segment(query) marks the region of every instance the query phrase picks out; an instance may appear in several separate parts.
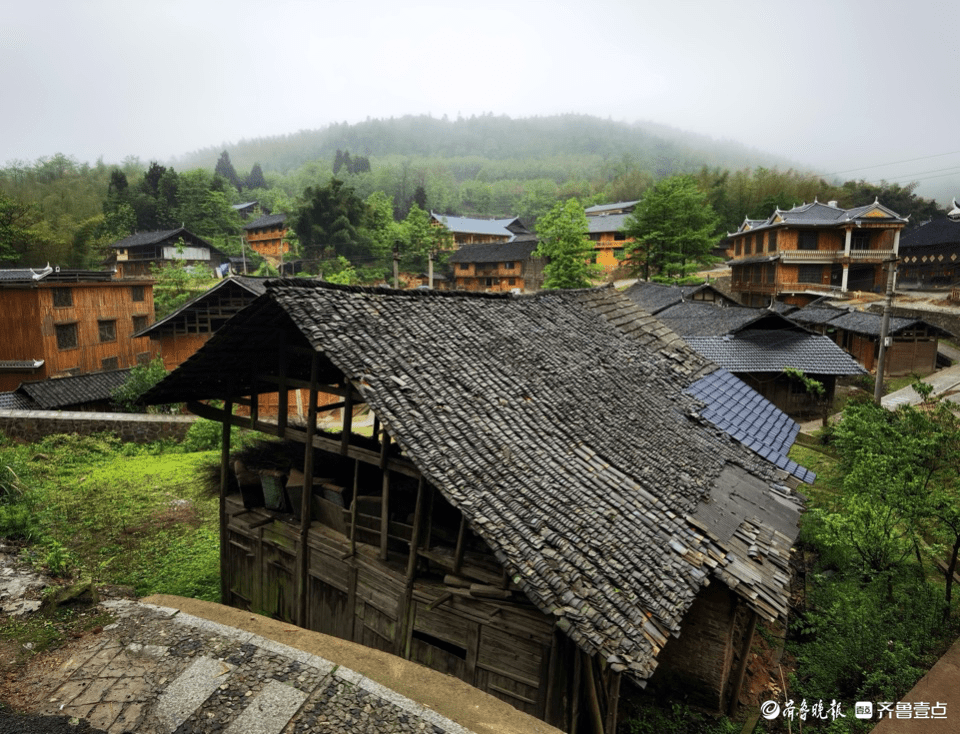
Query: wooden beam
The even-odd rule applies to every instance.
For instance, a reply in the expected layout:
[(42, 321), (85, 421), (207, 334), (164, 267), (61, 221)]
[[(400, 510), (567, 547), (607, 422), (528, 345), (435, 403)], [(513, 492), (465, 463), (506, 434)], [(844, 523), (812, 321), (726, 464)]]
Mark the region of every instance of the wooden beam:
[(359, 468), (359, 459), (355, 460), (353, 484), (353, 494), (351, 510), (350, 556), (355, 556), (356, 552), (356, 536), (357, 522), (358, 504), (357, 500)]
[(385, 472), (388, 460), (387, 456), (390, 443), (390, 435), (384, 428), (383, 437), (381, 441), (381, 446), (379, 458), (379, 469)]
[(406, 579), (407, 585), (412, 587), (417, 561), (417, 553), (424, 506), (424, 501), (425, 483), (422, 474), (419, 478), (415, 508), (414, 521), (410, 546), (410, 550), (406, 572)]
[(319, 355), (314, 354), (311, 361), (311, 385), (306, 433), (307, 439), (307, 447), (304, 453), (303, 474), (303, 484), (301, 496), (301, 521), (297, 553), (298, 575), (298, 589), (297, 624), (301, 627), (306, 627), (308, 589), (308, 567), (309, 563), (308, 536), (311, 520), (312, 495), (314, 470), (314, 452), (311, 447), (316, 430), (317, 412), (317, 390), (316, 386), (319, 370)]
[[(222, 435), (219, 498), (219, 520), (221, 603), (225, 605), (229, 603), (229, 582), (230, 577), (227, 557), (227, 521), (226, 500), (230, 468), (230, 451), (231, 427), (229, 422), (223, 422), (222, 427)], [(232, 400), (227, 400), (224, 409), (224, 413), (231, 414), (233, 409)]]
[(384, 470), (382, 477), (382, 491), (381, 506), (380, 529), (380, 560), (384, 561), (388, 560), (389, 515), (390, 495), (390, 474), (389, 470)]
[(750, 619), (741, 650), (741, 658), (738, 665), (734, 680), (734, 684), (730, 700), (728, 704), (728, 716), (733, 717), (737, 711), (739, 697), (743, 682), (757, 623), (758, 617), (757, 613), (751, 610), (750, 613)]
[(604, 734), (604, 720), (600, 708), (599, 700), (592, 662), (591, 658), (583, 651), (579, 650), (580, 657), (583, 668), (583, 675), (586, 681), (586, 690), (588, 703), (595, 734)]
[(353, 404), (353, 394), (352, 387), (349, 381), (345, 381), (346, 396), (345, 397), (345, 406), (343, 411), (343, 415), (340, 454), (344, 456), (348, 455), (350, 444), (350, 438), (352, 430)]
[(453, 571), (453, 575), (459, 575), (462, 566), (465, 548), (465, 539), (467, 527), (467, 522), (465, 517), (461, 512), (461, 518), (454, 556)]
[(622, 674), (615, 672), (611, 670), (611, 676), (607, 688), (607, 699), (606, 726), (605, 730), (606, 734), (616, 734), (616, 730), (620, 687)]
[(288, 425), (289, 400), (288, 371), (289, 364), (288, 362), (286, 340), (282, 331), (280, 337), (278, 363), (279, 374), (277, 378), (278, 394), (278, 419), (276, 427), (276, 432), (278, 436), (283, 437)]

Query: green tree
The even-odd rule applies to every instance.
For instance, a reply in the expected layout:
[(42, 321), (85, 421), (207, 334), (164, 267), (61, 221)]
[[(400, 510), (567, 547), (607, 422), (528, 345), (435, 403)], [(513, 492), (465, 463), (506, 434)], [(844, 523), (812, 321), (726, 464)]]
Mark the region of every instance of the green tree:
[(230, 159), (229, 153), (224, 150), (219, 158), (214, 171), (215, 175), (220, 176), (228, 181), (238, 190), (240, 189), (240, 182), (236, 171)]
[(711, 249), (717, 241), (718, 218), (694, 178), (687, 175), (678, 175), (664, 179), (645, 194), (625, 223), (624, 232), (635, 241), (627, 247), (627, 261), (634, 273), (648, 280), (654, 275), (664, 279), (683, 278), (700, 265), (709, 261)]
[(39, 208), (34, 205), (21, 202), (4, 195), (0, 190), (0, 263), (8, 265), (18, 264), (24, 254), (31, 250), (41, 240), (37, 228), (42, 219)]
[[(113, 390), (111, 397), (113, 403), (121, 412), (144, 412), (142, 406), (138, 405), (139, 398), (151, 388), (162, 380), (167, 374), (162, 358), (158, 356), (149, 363), (132, 368), (123, 385)], [(150, 410), (157, 412), (169, 412), (169, 406), (160, 406)]]
[(343, 181), (333, 178), (326, 187), (309, 187), (304, 191), (303, 204), (291, 215), (291, 226), (298, 236), (305, 258), (317, 262), (342, 254), (349, 259), (369, 257), (371, 244), (363, 229), (368, 213), (365, 203), (356, 194), (353, 188), (344, 185)]
[(588, 224), (584, 210), (577, 198), (572, 198), (564, 202), (559, 202), (538, 221), (539, 244), (535, 254), (548, 260), (544, 270), (545, 279), (544, 287), (549, 289), (558, 288), (583, 288), (592, 286), (592, 278), (600, 272), (590, 261), (595, 249), (587, 236)]

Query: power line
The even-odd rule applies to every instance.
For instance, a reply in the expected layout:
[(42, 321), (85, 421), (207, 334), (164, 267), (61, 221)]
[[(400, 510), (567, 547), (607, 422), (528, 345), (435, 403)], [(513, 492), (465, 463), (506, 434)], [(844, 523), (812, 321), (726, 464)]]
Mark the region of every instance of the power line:
[(951, 155), (960, 154), (960, 150), (956, 151), (915, 158), (869, 166), (859, 168), (849, 169), (837, 172), (826, 174), (813, 174), (819, 177), (827, 177), (840, 175), (853, 172), (873, 169), (913, 162), (917, 161), (943, 157)]

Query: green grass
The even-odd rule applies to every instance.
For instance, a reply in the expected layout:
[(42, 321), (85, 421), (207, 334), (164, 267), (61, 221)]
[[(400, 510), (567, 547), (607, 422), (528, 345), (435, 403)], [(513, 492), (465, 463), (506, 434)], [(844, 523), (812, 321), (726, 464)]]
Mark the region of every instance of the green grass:
[(113, 437), (54, 436), (29, 447), (0, 442), (0, 464), (14, 465), (20, 479), (19, 494), (0, 502), (0, 534), (17, 537), (28, 544), (23, 555), (52, 574), (90, 578), (99, 583), (133, 586), (138, 594), (168, 593), (214, 600), (219, 597), (219, 552), (216, 498), (205, 495), (198, 476), (203, 465), (220, 460), (218, 451), (183, 453), (181, 448), (171, 443), (142, 446), (123, 444)]

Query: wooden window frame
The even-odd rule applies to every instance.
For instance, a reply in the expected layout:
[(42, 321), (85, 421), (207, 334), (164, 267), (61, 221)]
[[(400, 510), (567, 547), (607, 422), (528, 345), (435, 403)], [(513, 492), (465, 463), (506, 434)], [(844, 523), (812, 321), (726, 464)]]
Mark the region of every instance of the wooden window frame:
[(98, 321), (98, 339), (99, 343), (111, 343), (117, 341), (117, 323), (116, 319), (103, 319)]
[(53, 308), (64, 308), (73, 307), (74, 304), (72, 294), (72, 289), (64, 287), (56, 287), (52, 289)]
[[(60, 324), (55, 324), (55, 333), (58, 351), (66, 351), (79, 348), (79, 333), (78, 322), (74, 321)], [(72, 338), (67, 339), (66, 334), (72, 334)], [(73, 344), (64, 343), (72, 340)]]

